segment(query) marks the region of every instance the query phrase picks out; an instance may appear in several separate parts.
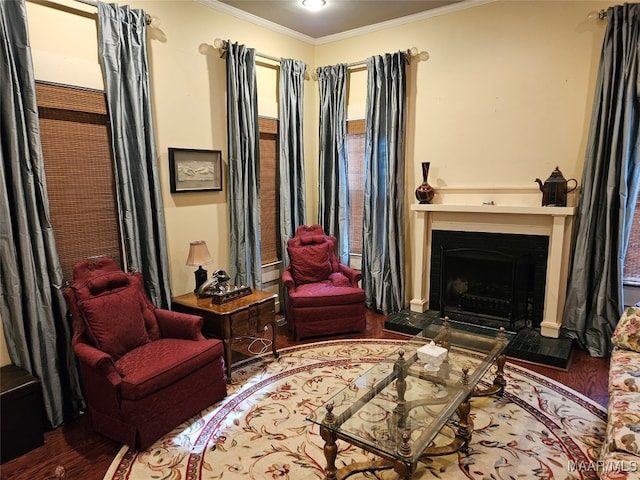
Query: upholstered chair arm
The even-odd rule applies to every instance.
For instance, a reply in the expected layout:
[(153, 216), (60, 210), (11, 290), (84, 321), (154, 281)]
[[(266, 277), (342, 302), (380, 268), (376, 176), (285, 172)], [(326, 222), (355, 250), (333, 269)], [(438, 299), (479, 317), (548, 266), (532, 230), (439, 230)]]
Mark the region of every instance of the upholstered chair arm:
[(295, 291), (295, 282), (291, 273), (290, 268), (290, 266), (283, 271), (282, 278), (283, 283), (288, 290), (289, 291)]
[(112, 357), (108, 354), (86, 343), (77, 343), (72, 347), (79, 361), (107, 378), (113, 386), (118, 387), (121, 382), (121, 376), (115, 368)]
[(203, 318), (199, 316), (184, 313), (161, 309), (155, 309), (155, 314), (157, 319), (160, 332), (163, 338), (173, 338), (200, 341), (205, 339), (201, 332), (203, 322)]
[(354, 287), (358, 287), (358, 283), (362, 278), (361, 272), (343, 264), (339, 264), (340, 271), (348, 278)]

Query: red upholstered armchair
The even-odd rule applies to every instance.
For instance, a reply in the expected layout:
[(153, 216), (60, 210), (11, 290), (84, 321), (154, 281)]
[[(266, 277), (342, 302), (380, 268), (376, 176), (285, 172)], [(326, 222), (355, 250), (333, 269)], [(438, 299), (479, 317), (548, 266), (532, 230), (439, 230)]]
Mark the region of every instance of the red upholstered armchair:
[(296, 339), (307, 337), (366, 330), (364, 290), (358, 287), (358, 282), (361, 278), (360, 272), (340, 263), (335, 250), (336, 242), (335, 237), (327, 236), (320, 225), (303, 226), (297, 228), (295, 236), (287, 241), (290, 264), (283, 273), (283, 282), (287, 289), (286, 316), (290, 331)]
[(222, 341), (213, 339), (207, 340), (201, 335), (202, 317), (155, 308), (145, 293), (141, 273), (124, 273), (111, 258), (102, 257), (77, 264), (74, 268), (74, 283), (63, 291), (73, 323), (74, 334), (72, 344), (77, 357), (93, 428), (106, 436), (135, 448), (144, 449), (182, 422), (226, 396), (226, 383)]

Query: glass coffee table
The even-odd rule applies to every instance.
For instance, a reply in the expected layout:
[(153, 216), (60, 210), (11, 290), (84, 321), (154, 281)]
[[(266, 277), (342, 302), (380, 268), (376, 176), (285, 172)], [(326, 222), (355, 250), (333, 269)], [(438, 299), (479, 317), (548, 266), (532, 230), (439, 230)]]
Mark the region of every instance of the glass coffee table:
[[(502, 395), (506, 383), (503, 370), (506, 359), (503, 352), (516, 333), (450, 321), (446, 318), (433, 320), (418, 334), (336, 394), (307, 418), (319, 426), (326, 460), (325, 480), (342, 479), (359, 472), (392, 469), (403, 479), (410, 479), (418, 463), (423, 458), (468, 450), (473, 430), (470, 408), (471, 396)], [(338, 470), (335, 465), (338, 438), (376, 455), (380, 459), (370, 462), (349, 464)], [(436, 446), (433, 441), (441, 429), (458, 414), (454, 438), (448, 444)], [(492, 385), (481, 389), (477, 384), (494, 363), (497, 369)]]

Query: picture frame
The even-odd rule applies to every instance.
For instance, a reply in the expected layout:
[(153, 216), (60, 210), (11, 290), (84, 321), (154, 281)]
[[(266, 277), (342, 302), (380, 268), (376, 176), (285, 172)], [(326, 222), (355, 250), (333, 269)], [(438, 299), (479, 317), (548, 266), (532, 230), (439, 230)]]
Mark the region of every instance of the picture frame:
[(169, 148), (170, 189), (172, 193), (207, 191), (222, 191), (222, 162), (220, 150), (209, 150), (174, 148)]

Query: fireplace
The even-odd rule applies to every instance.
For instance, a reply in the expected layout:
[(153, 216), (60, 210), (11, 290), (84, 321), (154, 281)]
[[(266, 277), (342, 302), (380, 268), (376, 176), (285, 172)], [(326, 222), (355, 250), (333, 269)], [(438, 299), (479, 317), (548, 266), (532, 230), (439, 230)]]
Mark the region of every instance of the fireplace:
[(548, 236), (456, 231), (433, 231), (432, 236), (430, 305), (434, 308), (439, 308), (441, 317), (446, 315), (453, 319), (483, 324), (489, 326), (502, 326), (512, 331), (527, 326), (539, 326), (542, 320), (548, 248)]
[[(531, 236), (544, 238), (549, 246), (542, 253), (545, 257), (538, 266), (538, 259), (534, 258), (533, 279), (534, 285), (530, 304), (531, 315), (527, 320), (533, 326), (539, 325), (542, 336), (559, 338), (565, 300), (572, 226), (576, 207), (540, 207), (539, 202), (539, 191), (517, 187), (493, 188), (489, 189), (444, 187), (439, 190), (439, 203), (411, 205), (411, 210), (415, 211), (412, 243), (414, 258), (412, 274), (410, 307), (413, 312), (437, 311), (440, 307), (440, 277), (433, 281), (431, 261), (441, 263), (440, 254), (432, 255), (433, 251), (440, 252), (440, 246), (433, 245), (432, 235), (442, 231), (497, 234), (502, 235)], [(493, 246), (487, 246), (483, 241), (470, 246), (496, 251), (501, 251)], [(507, 255), (519, 255), (524, 253), (506, 251)], [(544, 283), (544, 287), (537, 286), (539, 281)], [(468, 248), (466, 245), (451, 248)], [(536, 248), (532, 256), (537, 257)], [(435, 296), (433, 289), (439, 290)]]

